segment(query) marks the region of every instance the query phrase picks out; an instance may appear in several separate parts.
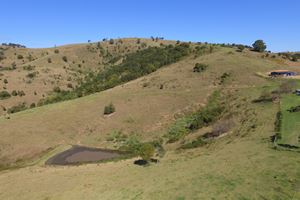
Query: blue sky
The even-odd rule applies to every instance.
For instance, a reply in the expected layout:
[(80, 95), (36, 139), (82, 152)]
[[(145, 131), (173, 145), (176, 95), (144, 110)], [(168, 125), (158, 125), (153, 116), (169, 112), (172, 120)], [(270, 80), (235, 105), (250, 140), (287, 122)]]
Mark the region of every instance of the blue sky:
[(186, 41), (195, 41), (223, 43), (241, 43), (251, 45), (255, 39), (263, 39), (267, 44), (269, 50), (276, 51), (300, 51), (300, 1), (296, 0), (208, 0), (204, 1), (198, 0), (111, 0), (107, 1), (95, 0), (1, 0), (1, 11), (0, 42), (11, 42), (20, 43), (30, 47), (49, 47), (71, 43), (82, 43), (88, 40), (97, 41), (103, 38), (140, 37), (160, 36), (170, 39)]

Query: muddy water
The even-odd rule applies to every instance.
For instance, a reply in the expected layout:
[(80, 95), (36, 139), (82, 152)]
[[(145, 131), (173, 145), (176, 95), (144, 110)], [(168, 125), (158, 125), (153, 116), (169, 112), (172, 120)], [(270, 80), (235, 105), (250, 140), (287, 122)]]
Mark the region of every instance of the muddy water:
[(120, 152), (111, 150), (94, 148), (87, 147), (81, 146), (73, 146), (71, 149), (67, 150), (56, 155), (47, 160), (45, 164), (48, 165), (73, 165), (83, 163), (91, 163), (96, 162), (113, 159), (116, 158), (123, 156)]

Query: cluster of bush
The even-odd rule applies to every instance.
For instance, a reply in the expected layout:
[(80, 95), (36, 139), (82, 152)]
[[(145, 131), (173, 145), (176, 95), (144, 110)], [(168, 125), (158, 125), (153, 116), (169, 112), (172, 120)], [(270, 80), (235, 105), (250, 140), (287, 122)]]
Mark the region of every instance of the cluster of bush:
[(132, 156), (140, 156), (143, 160), (147, 162), (150, 161), (154, 154), (156, 152), (159, 157), (161, 157), (164, 155), (165, 151), (162, 145), (163, 144), (163, 140), (162, 139), (154, 140), (150, 142), (141, 142), (140, 138), (135, 134), (131, 133), (129, 136), (125, 134), (121, 131), (119, 130), (115, 130), (107, 137), (107, 141), (112, 142), (114, 143), (116, 147), (118, 146), (120, 151), (126, 152)]
[(252, 102), (255, 103), (264, 103), (271, 102), (275, 101), (278, 97), (278, 94), (269, 92), (267, 91), (263, 91), (261, 95), (260, 94), (259, 98), (253, 100)]
[(186, 143), (181, 146), (180, 148), (184, 149), (188, 149), (200, 147), (205, 145), (210, 142), (210, 139), (213, 138), (218, 137), (227, 132), (232, 128), (234, 124), (232, 120), (228, 119), (224, 119), (226, 120), (221, 120), (217, 122), (213, 125), (212, 130), (211, 132), (208, 132), (203, 135), (197, 137), (196, 139)]
[(14, 62), (10, 64), (12, 65), (9, 67), (8, 66), (4, 67), (0, 66), (0, 71), (13, 70), (17, 69), (16, 68), (16, 63)]
[(140, 156), (143, 160), (147, 162), (150, 161), (156, 151), (158, 152), (159, 156), (163, 156), (164, 152), (165, 152), (163, 147), (162, 144), (163, 141), (161, 140), (156, 140), (149, 142), (142, 142), (134, 135), (132, 135), (128, 137), (123, 144), (119, 149), (123, 151), (125, 151), (135, 156)]
[(228, 72), (226, 72), (222, 74), (219, 79), (220, 79), (219, 85), (220, 84), (221, 85), (225, 83), (225, 81), (232, 75)]
[(114, 113), (116, 109), (115, 110), (115, 106), (111, 103), (110, 104), (104, 107), (104, 115), (106, 115)]
[(11, 97), (10, 93), (6, 91), (1, 91), (0, 94), (0, 100), (6, 99)]
[(29, 71), (31, 71), (35, 69), (35, 66), (31, 65), (26, 65), (28, 66), (23, 66), (23, 69)]
[(209, 45), (205, 44), (206, 45), (200, 45), (196, 46), (194, 52), (196, 57), (199, 56), (201, 56), (205, 54), (212, 53), (214, 49), (214, 46), (216, 45), (211, 44), (213, 45)]
[(300, 106), (293, 106), (289, 109), (288, 110), (288, 111), (293, 113), (294, 112), (300, 112)]
[(193, 69), (193, 72), (202, 72), (206, 70), (208, 66), (208, 65), (201, 63), (196, 63)]
[(7, 109), (7, 113), (11, 114), (14, 113), (22, 111), (28, 109), (28, 108), (24, 102), (22, 103), (21, 103), (15, 106), (10, 107), (12, 108)]
[(252, 101), (254, 103), (261, 103), (272, 102), (278, 99), (279, 99), (282, 94), (288, 94), (293, 92), (297, 86), (297, 81), (295, 80), (285, 80), (280, 84), (278, 88), (270, 92), (271, 91), (263, 91), (260, 96), (260, 97)]
[(19, 55), (18, 54), (17, 59), (23, 59), (25, 57), (23, 55)]
[(284, 52), (282, 53), (278, 53), (278, 56), (283, 56), (283, 58), (288, 59), (294, 62), (297, 62), (300, 58), (300, 53), (294, 53)]
[(36, 77), (38, 73), (39, 74), (40, 73), (36, 71), (35, 72), (31, 72), (26, 75), (26, 77), (32, 79)]
[(219, 91), (215, 91), (210, 97), (208, 101), (208, 104), (203, 108), (196, 112), (181, 118), (177, 119), (175, 123), (170, 127), (166, 136), (168, 138), (168, 142), (171, 143), (177, 141), (182, 138), (189, 133), (193, 131), (209, 125), (217, 120), (221, 115), (224, 110), (224, 105), (222, 104), (221, 95)]
[(13, 90), (11, 94), (13, 96), (21, 96), (19, 97), (25, 96), (25, 92), (22, 90), (17, 90), (19, 91)]
[(50, 95), (50, 97), (45, 99), (40, 103), (46, 104), (75, 98), (102, 91), (107, 89), (112, 88), (118, 85), (135, 79), (148, 74), (155, 71), (160, 68), (168, 64), (176, 62), (183, 57), (188, 55), (191, 52), (190, 45), (185, 43), (182, 43), (178, 45), (171, 45), (164, 47), (150, 47), (146, 49), (127, 55), (121, 64), (116, 65), (105, 68), (104, 70), (97, 73), (90, 73), (85, 76), (84, 81), (71, 91), (64, 91)]

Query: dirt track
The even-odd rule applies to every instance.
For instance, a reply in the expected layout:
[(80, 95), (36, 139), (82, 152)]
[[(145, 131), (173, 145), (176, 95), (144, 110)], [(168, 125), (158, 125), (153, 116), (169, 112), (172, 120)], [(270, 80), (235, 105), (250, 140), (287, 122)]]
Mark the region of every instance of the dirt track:
[(48, 165), (71, 165), (83, 163), (88, 163), (101, 161), (116, 158), (121, 156), (121, 153), (117, 151), (103, 149), (93, 148), (81, 146), (73, 146), (71, 149), (67, 150), (56, 155), (47, 160), (45, 164)]

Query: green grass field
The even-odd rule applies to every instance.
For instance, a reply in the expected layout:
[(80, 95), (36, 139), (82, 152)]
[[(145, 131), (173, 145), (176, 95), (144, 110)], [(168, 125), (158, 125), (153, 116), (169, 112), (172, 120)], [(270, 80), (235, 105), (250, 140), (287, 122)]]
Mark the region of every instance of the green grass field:
[(282, 139), (278, 140), (278, 144), (285, 144), (300, 147), (300, 142), (299, 144), (300, 136), (300, 112), (293, 112), (293, 113), (288, 111), (291, 107), (300, 105), (300, 97), (295, 95), (296, 94), (289, 94), (291, 95), (286, 95), (282, 97), (281, 107), (282, 117), (282, 123), (281, 138)]

